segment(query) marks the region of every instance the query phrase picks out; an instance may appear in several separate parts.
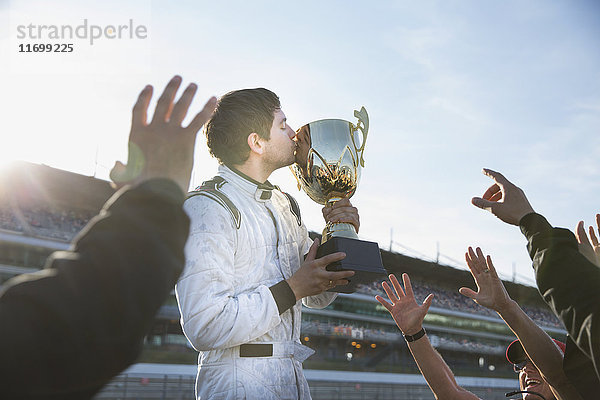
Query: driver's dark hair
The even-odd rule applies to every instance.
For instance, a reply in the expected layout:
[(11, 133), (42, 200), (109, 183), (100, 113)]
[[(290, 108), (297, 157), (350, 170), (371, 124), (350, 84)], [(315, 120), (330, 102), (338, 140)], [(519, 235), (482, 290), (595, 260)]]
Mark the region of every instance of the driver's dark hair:
[(250, 149), (246, 140), (251, 133), (256, 133), (262, 138), (269, 140), (275, 111), (281, 107), (278, 96), (269, 90), (262, 88), (244, 89), (230, 92), (221, 97), (213, 115), (207, 124), (206, 129), (207, 142), (210, 153), (218, 159), (220, 163), (228, 165), (240, 165), (248, 159)]

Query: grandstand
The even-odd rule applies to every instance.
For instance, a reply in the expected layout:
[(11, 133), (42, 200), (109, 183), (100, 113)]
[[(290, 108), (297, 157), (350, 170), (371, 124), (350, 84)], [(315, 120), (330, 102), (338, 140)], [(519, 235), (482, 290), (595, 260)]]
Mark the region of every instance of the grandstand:
[[(383, 293), (378, 283), (360, 287), (357, 293), (340, 295), (334, 303), (322, 310), (303, 308), (302, 341), (317, 352), (303, 363), (314, 399), (359, 399), (368, 398), (391, 399), (432, 399), (432, 395), (418, 371), (402, 336), (387, 312), (373, 297)], [(18, 274), (35, 271), (43, 267), (45, 258), (53, 251), (67, 249), (70, 241), (99, 210), (114, 191), (106, 181), (29, 163), (19, 162), (4, 170), (0, 176), (0, 283)], [(517, 387), (516, 377), (504, 356), (505, 347), (515, 338), (498, 316), (459, 294), (457, 289), (463, 286), (474, 287), (470, 272), (382, 250), (382, 260), (388, 272), (399, 274), (406, 272), (410, 274), (417, 299), (421, 301), (430, 293), (435, 293), (434, 302), (425, 320), (425, 326), (432, 342), (456, 374), (459, 383), (485, 399), (504, 398), (504, 393)], [(196, 352), (190, 347), (181, 330), (176, 300), (172, 293), (157, 314), (139, 362), (110, 383), (96, 398), (193, 398), (193, 384), (196, 371)], [(566, 333), (558, 320), (549, 310), (535, 288), (511, 282), (504, 282), (508, 292), (544, 330), (553, 337), (564, 340)]]

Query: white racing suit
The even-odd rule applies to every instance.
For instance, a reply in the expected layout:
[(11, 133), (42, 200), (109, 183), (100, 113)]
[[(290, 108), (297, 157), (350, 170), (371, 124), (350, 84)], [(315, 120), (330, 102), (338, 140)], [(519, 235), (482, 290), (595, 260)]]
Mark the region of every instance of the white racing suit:
[[(190, 342), (199, 353), (199, 364), (196, 385), (197, 399), (310, 399), (309, 388), (302, 371), (302, 362), (315, 351), (300, 343), (301, 309), (300, 301), (280, 315), (270, 287), (292, 276), (299, 268), (311, 244), (306, 228), (302, 222), (294, 200), (269, 184), (260, 184), (224, 166), (219, 166), (218, 176), (225, 179), (211, 190), (197, 192), (183, 204), (191, 220), (190, 235), (185, 250), (186, 266), (176, 287), (183, 331)], [(272, 356), (240, 357), (240, 345), (263, 343), (272, 344)], [(335, 299), (336, 293), (326, 293), (305, 298), (303, 302), (307, 307), (324, 308)], [(224, 203), (223, 194), (234, 204), (233, 210)]]

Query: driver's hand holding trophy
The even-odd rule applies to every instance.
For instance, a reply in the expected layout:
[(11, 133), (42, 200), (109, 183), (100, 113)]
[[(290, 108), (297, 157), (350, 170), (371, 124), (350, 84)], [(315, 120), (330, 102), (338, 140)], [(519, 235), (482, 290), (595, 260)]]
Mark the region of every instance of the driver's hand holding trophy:
[[(364, 165), (363, 153), (369, 126), (368, 114), (363, 106), (360, 111), (354, 111), (354, 116), (359, 119), (356, 125), (342, 119), (327, 119), (311, 122), (301, 127), (297, 132), (297, 141), (296, 162), (291, 168), (297, 179), (299, 188), (303, 189), (313, 201), (323, 205), (331, 205), (344, 198), (350, 198), (355, 192), (360, 179), (361, 169)], [(354, 225), (347, 223), (333, 223), (329, 222), (324, 229), (320, 246), (317, 253), (317, 257), (340, 251), (346, 253), (346, 258), (326, 266), (329, 271), (354, 270), (355, 274), (348, 285), (337, 286), (329, 291), (351, 293), (356, 290), (356, 285), (385, 279), (386, 275), (377, 243), (359, 240)]]

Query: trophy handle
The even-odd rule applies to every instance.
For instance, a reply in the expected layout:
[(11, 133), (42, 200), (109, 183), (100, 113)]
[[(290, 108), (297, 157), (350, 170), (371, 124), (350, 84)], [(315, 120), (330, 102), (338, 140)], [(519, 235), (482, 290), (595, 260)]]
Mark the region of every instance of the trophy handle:
[(295, 164), (289, 166), (290, 170), (292, 173), (292, 174), (296, 180), (298, 190), (300, 191), (302, 187), (302, 185), (299, 177), (297, 173), (296, 172), (296, 168), (298, 168)]
[(352, 142), (356, 151), (359, 156), (360, 162), (360, 166), (364, 168), (364, 159), (363, 157), (366, 140), (368, 134), (369, 126), (369, 119), (368, 114), (364, 106), (359, 110), (361, 111), (354, 110), (354, 116), (358, 118), (357, 125), (351, 124), (353, 131), (361, 130), (363, 136), (362, 143), (359, 149), (356, 145), (354, 135), (351, 136)]

